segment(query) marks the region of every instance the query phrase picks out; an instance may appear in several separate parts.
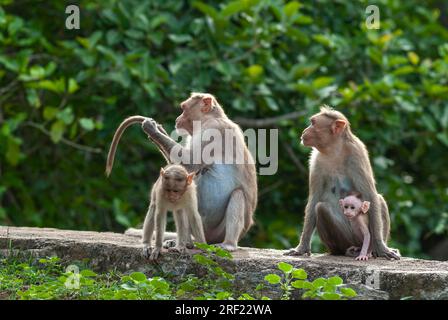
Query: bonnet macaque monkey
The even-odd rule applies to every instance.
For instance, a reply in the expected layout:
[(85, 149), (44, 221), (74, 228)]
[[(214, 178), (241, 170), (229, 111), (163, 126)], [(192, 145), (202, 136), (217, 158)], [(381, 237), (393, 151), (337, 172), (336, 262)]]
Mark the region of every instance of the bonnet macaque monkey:
[[(192, 93), (190, 97), (181, 103), (182, 114), (176, 119), (176, 129), (184, 131), (190, 138), (185, 145), (181, 145), (175, 141), (162, 130), (160, 125), (152, 119), (145, 120), (142, 124), (142, 128), (151, 140), (155, 142), (164, 156), (169, 159), (172, 151), (183, 158), (192, 159), (199, 155), (199, 161), (182, 161), (182, 165), (190, 172), (199, 172), (197, 179), (198, 206), (204, 226), (204, 231), (207, 242), (214, 244), (231, 251), (237, 249), (238, 240), (246, 234), (253, 223), (253, 216), (257, 203), (257, 181), (255, 163), (245, 143), (243, 134), (239, 126), (229, 119), (221, 106), (213, 95), (206, 93)], [(223, 141), (218, 141), (222, 147), (222, 154), (215, 154), (205, 162), (201, 155), (206, 148), (214, 141), (206, 138), (209, 132), (219, 132), (224, 139), (229, 132), (233, 140), (229, 145)], [(220, 162), (217, 158), (226, 159), (229, 155), (231, 162)], [(234, 159), (241, 155), (242, 164)], [(196, 131), (195, 126), (201, 128)]]
[[(120, 125), (115, 134), (109, 152), (106, 170), (107, 175), (111, 171), (118, 142), (124, 130), (129, 126), (135, 123), (141, 123), (144, 131), (152, 141), (156, 144), (168, 163), (174, 163), (169, 159), (173, 150), (178, 154), (192, 158), (201, 154), (211, 141), (202, 141), (202, 137), (212, 130), (221, 132), (223, 138), (228, 132), (232, 135), (236, 144), (236, 154), (241, 155), (245, 162), (221, 163), (212, 159), (206, 163), (201, 156), (198, 163), (186, 162), (180, 162), (189, 172), (199, 172), (196, 179), (199, 212), (202, 217), (205, 236), (208, 243), (216, 244), (228, 250), (233, 250), (237, 249), (238, 242), (247, 232), (253, 224), (253, 216), (257, 203), (257, 181), (255, 163), (245, 143), (243, 134), (239, 126), (229, 119), (221, 106), (213, 95), (206, 93), (192, 93), (190, 97), (180, 104), (182, 111), (181, 115), (176, 119), (176, 129), (185, 131), (190, 138), (186, 145), (180, 145), (169, 136), (162, 126), (152, 119), (138, 116), (128, 118)], [(224, 142), (221, 155), (229, 155), (234, 158), (231, 150), (227, 149), (235, 145), (227, 146)], [(141, 236), (141, 230), (129, 229), (126, 234), (137, 236)], [(193, 130), (195, 123), (200, 125), (201, 130)], [(195, 143), (199, 147), (193, 153)]]
[[(196, 190), (195, 182), (193, 181), (194, 173), (188, 173), (183, 166), (171, 164), (161, 169), (160, 174), (152, 189), (150, 197), (150, 206), (145, 219), (143, 229), (143, 255), (153, 261), (159, 257), (162, 247), (163, 238), (166, 227), (166, 219), (167, 211), (173, 212), (177, 235), (176, 246), (170, 249), (181, 253), (185, 252), (187, 246), (191, 244), (191, 234), (197, 242), (205, 242), (202, 222), (198, 210)], [(154, 249), (151, 245), (154, 229), (156, 233)]]
[(353, 193), (342, 199), (339, 200), (340, 206), (344, 214), (349, 220), (357, 241), (363, 244), (361, 248), (354, 246), (347, 248), (346, 255), (350, 256), (359, 253), (355, 259), (356, 260), (367, 260), (371, 255), (371, 251), (370, 234), (368, 226), (368, 219), (367, 214), (371, 202), (362, 200), (361, 194), (357, 193)]
[(311, 237), (316, 228), (320, 238), (331, 254), (345, 254), (347, 249), (357, 244), (356, 238), (351, 229), (349, 221), (345, 217), (339, 207), (339, 200), (348, 190), (356, 190), (362, 194), (365, 200), (371, 202), (368, 217), (373, 256), (384, 257), (391, 259), (400, 259), (399, 251), (387, 247), (390, 228), (390, 220), (388, 208), (385, 200), (377, 191), (374, 177), (367, 150), (362, 141), (352, 133), (348, 119), (342, 113), (327, 107), (322, 107), (320, 112), (314, 115), (310, 119), (311, 124), (303, 131), (301, 138), (303, 145), (313, 148), (310, 159), (309, 192), (308, 200), (305, 210), (304, 224), (299, 245), (285, 254), (290, 255), (302, 255), (311, 253)]

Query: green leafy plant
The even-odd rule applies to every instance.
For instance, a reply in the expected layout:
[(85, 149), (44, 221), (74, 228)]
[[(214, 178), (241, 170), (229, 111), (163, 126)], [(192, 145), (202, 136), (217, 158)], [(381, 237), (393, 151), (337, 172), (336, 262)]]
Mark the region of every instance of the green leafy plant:
[[(221, 265), (223, 260), (233, 259), (230, 253), (216, 246), (204, 244), (196, 244), (202, 249), (203, 253), (193, 255), (193, 261), (203, 267), (205, 272), (204, 276), (188, 275), (172, 280), (156, 275), (149, 277), (141, 272), (132, 272), (128, 274), (123, 274), (112, 271), (98, 274), (82, 264), (72, 264), (65, 267), (61, 264), (61, 260), (55, 256), (36, 260), (32, 258), (26, 259), (11, 256), (0, 260), (0, 298), (31, 300), (64, 299), (75, 300), (157, 300), (180, 299), (209, 300), (237, 300), (270, 300), (271, 298), (262, 294), (266, 287), (264, 283), (260, 283), (255, 289), (247, 288), (247, 292), (236, 292), (234, 285), (234, 275), (225, 271)], [(319, 278), (311, 282), (307, 281), (307, 273), (302, 269), (297, 269), (286, 263), (282, 262), (277, 265), (282, 272), (282, 276), (271, 274), (265, 276), (266, 282), (272, 285), (280, 285), (282, 293), (281, 299), (290, 299), (294, 289), (304, 289), (302, 298), (313, 299), (348, 299), (356, 296), (356, 292), (349, 288), (345, 287), (339, 277), (334, 277), (327, 279)]]
[(299, 289), (303, 291), (302, 298), (307, 299), (337, 300), (353, 298), (357, 295), (353, 289), (345, 287), (341, 278), (336, 276), (327, 279), (323, 278), (318, 278), (313, 281), (307, 281), (308, 276), (305, 270), (295, 268), (291, 265), (282, 261), (278, 265), (278, 269), (283, 272), (281, 276), (274, 274), (269, 274), (264, 277), (265, 281), (272, 285), (279, 285), (282, 291), (281, 300), (290, 300), (293, 289)]

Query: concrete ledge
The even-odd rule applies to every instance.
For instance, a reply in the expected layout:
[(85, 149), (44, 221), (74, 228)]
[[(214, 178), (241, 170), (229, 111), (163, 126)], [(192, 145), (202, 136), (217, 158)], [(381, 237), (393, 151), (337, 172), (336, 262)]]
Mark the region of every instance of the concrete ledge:
[[(269, 249), (242, 248), (233, 253), (233, 261), (224, 261), (224, 267), (236, 275), (236, 286), (243, 291), (252, 289), (263, 280), (264, 274), (277, 272), (277, 263), (283, 261), (306, 270), (311, 280), (320, 277), (340, 276), (357, 291), (362, 299), (398, 299), (411, 296), (415, 299), (448, 299), (448, 262), (404, 258), (399, 261), (390, 261), (383, 259), (373, 259), (366, 262), (356, 261), (349, 257), (314, 254), (310, 257), (290, 257), (282, 255), (285, 251)], [(200, 268), (192, 262), (189, 255), (183, 256), (173, 253), (164, 253), (158, 265), (151, 265), (142, 257), (140, 239), (116, 233), (76, 231), (41, 228), (0, 227), (0, 255), (7, 255), (11, 250), (28, 252), (37, 257), (57, 255), (65, 262), (79, 261), (87, 258), (95, 270), (104, 271), (115, 269), (122, 271), (128, 270), (145, 272), (149, 274), (155, 270), (173, 273), (180, 277), (187, 273), (202, 274)]]

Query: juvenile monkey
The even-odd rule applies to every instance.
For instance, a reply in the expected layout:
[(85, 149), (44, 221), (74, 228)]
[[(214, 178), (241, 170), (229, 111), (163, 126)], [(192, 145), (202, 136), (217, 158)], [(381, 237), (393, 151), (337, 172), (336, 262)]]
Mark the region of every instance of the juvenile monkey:
[[(198, 208), (195, 182), (193, 181), (194, 173), (188, 173), (184, 166), (171, 164), (161, 169), (160, 174), (152, 189), (150, 197), (150, 205), (144, 222), (143, 231), (143, 255), (153, 261), (159, 257), (161, 251), (163, 239), (166, 227), (166, 217), (167, 211), (173, 212), (177, 235), (176, 247), (170, 248), (170, 250), (184, 253), (187, 246), (191, 244), (191, 234), (197, 242), (205, 242), (203, 227)], [(154, 229), (156, 230), (155, 245), (153, 249), (151, 245)]]
[(361, 248), (354, 246), (347, 248), (346, 255), (351, 256), (357, 255), (356, 260), (368, 260), (368, 258), (372, 256), (371, 253), (372, 250), (370, 240), (371, 238), (368, 226), (368, 220), (367, 213), (370, 207), (370, 202), (362, 200), (361, 194), (357, 193), (353, 193), (338, 201), (344, 214), (349, 220), (355, 236), (360, 243), (363, 243)]

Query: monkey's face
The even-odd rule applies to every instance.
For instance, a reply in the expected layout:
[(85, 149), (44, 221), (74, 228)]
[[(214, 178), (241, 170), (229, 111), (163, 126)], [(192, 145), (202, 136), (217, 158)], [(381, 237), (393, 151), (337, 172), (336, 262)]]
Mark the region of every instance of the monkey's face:
[(301, 136), (301, 141), (304, 146), (310, 147), (314, 147), (318, 149), (322, 148), (330, 143), (332, 138), (331, 125), (331, 120), (327, 117), (321, 115), (317, 115), (310, 119), (310, 124), (303, 132)]
[(345, 216), (350, 219), (355, 217), (360, 213), (361, 203), (362, 203), (358, 198), (351, 196), (349, 196), (339, 201), (341, 208)]
[(180, 104), (180, 106), (183, 112), (176, 120), (176, 129), (183, 129), (187, 131), (191, 136), (193, 133), (193, 121), (203, 121), (204, 115), (210, 111), (212, 106), (212, 98), (207, 96), (194, 95), (189, 98)]
[(301, 136), (301, 141), (304, 146), (310, 147), (314, 147), (321, 151), (330, 146), (335, 142), (337, 137), (343, 132), (346, 127), (347, 123), (344, 119), (333, 119), (323, 114), (317, 114), (310, 119), (311, 124), (304, 130)]
[(167, 170), (161, 169), (162, 182), (162, 186), (164, 195), (170, 202), (174, 203), (180, 200), (187, 189), (188, 186), (192, 183), (194, 174), (189, 174), (183, 167), (182, 169), (177, 166), (173, 166), (166, 169)]

